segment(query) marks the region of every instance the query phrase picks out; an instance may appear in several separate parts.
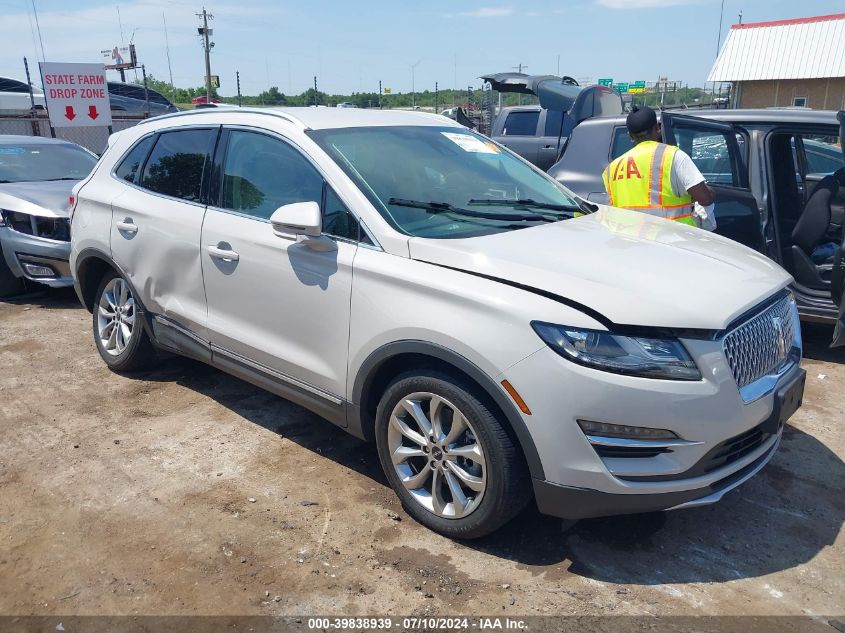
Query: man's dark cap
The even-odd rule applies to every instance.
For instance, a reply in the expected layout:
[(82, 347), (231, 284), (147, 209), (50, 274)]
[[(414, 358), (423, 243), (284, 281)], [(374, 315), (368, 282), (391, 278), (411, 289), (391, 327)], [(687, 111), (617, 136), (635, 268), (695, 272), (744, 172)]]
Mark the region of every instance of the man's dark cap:
[(626, 121), (627, 130), (632, 134), (637, 134), (648, 131), (657, 125), (657, 116), (655, 111), (651, 108), (646, 106), (641, 108), (636, 107), (628, 114)]

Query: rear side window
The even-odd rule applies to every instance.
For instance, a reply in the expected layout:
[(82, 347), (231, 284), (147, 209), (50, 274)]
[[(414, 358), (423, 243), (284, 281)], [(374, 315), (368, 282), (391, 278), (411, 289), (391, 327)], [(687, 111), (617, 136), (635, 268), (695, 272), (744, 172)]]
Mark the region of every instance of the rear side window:
[(507, 116), (503, 131), (503, 135), (508, 136), (534, 136), (536, 133), (540, 110), (532, 111), (516, 111), (510, 112)]
[(631, 139), (626, 127), (616, 127), (614, 130), (611, 151), (611, 160), (615, 159), (633, 148), (633, 142)]
[(561, 129), (563, 122), (563, 112), (555, 110), (547, 110), (546, 115), (544, 135), (548, 137), (558, 137), (561, 133)]
[(29, 93), (29, 88), (27, 84), (19, 81), (6, 78), (0, 78), (0, 92)]
[(164, 133), (160, 134), (145, 165), (141, 179), (141, 186), (153, 192), (193, 202), (200, 202), (203, 171), (210, 144), (213, 138), (213, 131), (209, 129), (191, 129)]
[(261, 219), (268, 219), (279, 207), (290, 203), (308, 201), (321, 202), (322, 196), (323, 179), (313, 166), (295, 149), (283, 141), (262, 134), (235, 130), (230, 133), (223, 168), (223, 208), (240, 212)]
[(830, 135), (814, 135), (810, 136), (804, 136), (802, 140), (805, 154), (807, 173), (817, 175), (826, 175), (834, 173), (843, 167), (843, 151), (839, 137)]
[(136, 144), (125, 157), (115, 171), (115, 176), (125, 181), (134, 183), (142, 165), (149, 152), (154, 140), (155, 136), (148, 136)]

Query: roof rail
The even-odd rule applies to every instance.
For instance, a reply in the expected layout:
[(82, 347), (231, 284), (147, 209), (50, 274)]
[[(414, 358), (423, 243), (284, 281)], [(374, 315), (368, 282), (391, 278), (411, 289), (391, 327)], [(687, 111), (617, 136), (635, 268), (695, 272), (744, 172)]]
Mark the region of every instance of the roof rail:
[(235, 106), (229, 107), (223, 107), (205, 108), (188, 110), (156, 116), (142, 121), (137, 125), (142, 125), (148, 122), (181, 117), (202, 115), (212, 112), (242, 112), (272, 116), (283, 119), (295, 125), (304, 130), (309, 129), (303, 122), (293, 116), (278, 110), (261, 108), (244, 108)]

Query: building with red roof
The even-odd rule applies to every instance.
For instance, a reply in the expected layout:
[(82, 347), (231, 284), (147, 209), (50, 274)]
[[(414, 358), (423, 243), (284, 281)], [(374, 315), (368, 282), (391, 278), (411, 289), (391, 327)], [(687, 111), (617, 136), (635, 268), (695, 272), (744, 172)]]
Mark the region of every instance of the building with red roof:
[(807, 107), (815, 109), (836, 110), (845, 109), (845, 13), (794, 19), (733, 25), (708, 78), (712, 82), (728, 82), (732, 83), (731, 102), (732, 107), (754, 108), (769, 107)]

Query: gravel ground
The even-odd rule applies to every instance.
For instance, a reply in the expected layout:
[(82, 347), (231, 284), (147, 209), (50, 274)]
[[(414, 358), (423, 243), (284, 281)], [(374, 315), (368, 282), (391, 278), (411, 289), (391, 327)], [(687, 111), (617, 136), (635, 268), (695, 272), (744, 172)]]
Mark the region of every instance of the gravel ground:
[(828, 351), (829, 328), (805, 328), (808, 379), (804, 407), (789, 421), (779, 453), (761, 473), (715, 506), (685, 511), (584, 521), (564, 532), (560, 523), (529, 509), (501, 532), (477, 542), (454, 543), (422, 528), (404, 513), (381, 474), (375, 450), (308, 412), (205, 365), (182, 359), (169, 360), (153, 373), (128, 377), (111, 373), (99, 359), (92, 340), (90, 315), (78, 306), (73, 291), (49, 291), (0, 305), (0, 615), (186, 614), (225, 615), (342, 614), (659, 615), (784, 615), (841, 616), (845, 609), (845, 464), (845, 350)]

